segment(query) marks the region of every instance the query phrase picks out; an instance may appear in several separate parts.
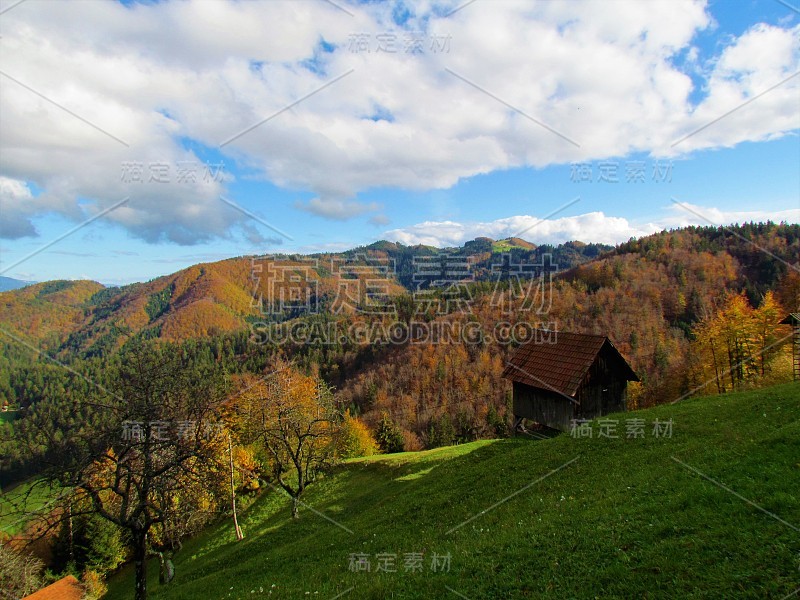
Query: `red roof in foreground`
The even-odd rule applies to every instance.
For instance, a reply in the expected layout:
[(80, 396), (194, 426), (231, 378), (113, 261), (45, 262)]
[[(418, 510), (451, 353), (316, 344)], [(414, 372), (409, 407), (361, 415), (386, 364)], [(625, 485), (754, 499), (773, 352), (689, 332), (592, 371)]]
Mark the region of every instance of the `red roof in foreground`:
[(532, 341), (518, 348), (509, 361), (504, 371), (503, 376), (517, 382), (541, 389), (552, 391), (571, 397), (575, 395), (582, 381), (604, 346), (619, 359), (620, 376), (629, 381), (638, 381), (638, 378), (622, 356), (606, 336), (552, 331), (553, 332), (537, 332)]
[(23, 600), (81, 600), (84, 592), (77, 579), (73, 575), (68, 575), (63, 578), (48, 586), (30, 595), (26, 596)]

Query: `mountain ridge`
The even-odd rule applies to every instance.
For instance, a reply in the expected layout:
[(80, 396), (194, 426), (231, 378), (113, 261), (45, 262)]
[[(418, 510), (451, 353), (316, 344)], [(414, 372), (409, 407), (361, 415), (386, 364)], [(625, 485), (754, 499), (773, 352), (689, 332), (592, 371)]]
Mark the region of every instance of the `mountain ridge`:
[[(233, 332), (244, 328), (261, 314), (256, 297), (268, 293), (265, 277), (257, 278), (253, 270), (264, 268), (267, 263), (285, 261), (289, 264), (313, 263), (320, 295), (336, 296), (338, 283), (331, 271), (335, 263), (353, 261), (382, 261), (390, 266), (390, 293), (396, 295), (410, 292), (414, 287), (413, 271), (415, 260), (446, 251), (484, 266), (481, 276), (485, 277), (492, 257), (509, 251), (517, 254), (517, 260), (530, 260), (550, 250), (568, 269), (592, 259), (592, 253), (582, 252), (573, 241), (553, 247), (537, 246), (520, 240), (504, 245), (503, 252), (491, 250), (495, 240), (478, 238), (459, 247), (442, 250), (424, 245), (409, 246), (384, 240), (338, 253), (254, 255), (228, 258), (213, 262), (199, 263), (150, 280), (115, 287), (88, 280), (61, 280), (46, 282), (0, 294), (0, 321), (28, 341), (40, 343), (50, 337), (48, 346), (65, 346), (80, 352), (101, 352), (117, 346), (122, 337), (152, 330), (154, 335), (171, 341)], [(55, 287), (62, 290), (62, 295), (50, 297), (46, 302), (39, 297), (39, 291)], [(612, 250), (610, 246), (582, 245), (598, 252)], [(59, 342), (51, 337), (60, 329), (64, 334)], [(60, 317), (47, 318), (48, 308)], [(365, 278), (360, 276), (362, 288), (367, 285)], [(120, 339), (112, 343), (111, 334)]]
[(0, 292), (8, 291), (22, 288), (37, 282), (32, 281), (26, 281), (8, 277), (0, 276)]

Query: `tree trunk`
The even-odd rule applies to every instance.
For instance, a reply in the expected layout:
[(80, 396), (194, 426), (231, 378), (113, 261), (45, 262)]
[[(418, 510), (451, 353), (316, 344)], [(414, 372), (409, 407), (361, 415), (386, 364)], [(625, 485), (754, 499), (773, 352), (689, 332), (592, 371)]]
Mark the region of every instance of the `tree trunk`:
[(293, 519), (297, 519), (299, 518), (298, 509), (299, 501), (297, 497), (293, 495), (292, 500), (292, 517)]
[(147, 536), (146, 532), (135, 532), (133, 537), (134, 541), (135, 584), (135, 600), (146, 600), (147, 596)]
[(75, 564), (74, 543), (73, 522), (71, 501), (70, 501), (67, 508), (68, 514), (68, 547), (69, 561), (71, 564)]
[(230, 434), (228, 434), (229, 455), (230, 461), (230, 483), (231, 499), (233, 518), (237, 540), (241, 541), (243, 538), (243, 534), (238, 523), (235, 494), (234, 465), (232, 450), (232, 443)]
[(712, 338), (710, 345), (715, 374), (716, 381), (716, 385), (719, 393), (723, 393), (723, 390), (720, 381), (719, 369), (718, 368), (715, 350)]

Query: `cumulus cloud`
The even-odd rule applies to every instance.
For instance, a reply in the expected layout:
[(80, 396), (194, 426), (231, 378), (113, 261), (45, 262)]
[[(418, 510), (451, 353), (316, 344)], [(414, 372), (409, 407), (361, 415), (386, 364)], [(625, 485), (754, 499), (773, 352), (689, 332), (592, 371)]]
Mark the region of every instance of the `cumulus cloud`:
[(313, 214), (335, 220), (346, 220), (352, 217), (360, 215), (364, 213), (374, 211), (380, 208), (378, 204), (374, 203), (367, 204), (351, 200), (344, 200), (332, 198), (325, 200), (318, 198), (314, 198), (307, 202), (297, 202), (294, 207)]
[(372, 226), (380, 227), (388, 225), (391, 221), (387, 215), (381, 214), (370, 217), (369, 222)]
[(660, 221), (662, 228), (678, 228), (693, 225), (703, 226), (712, 225), (723, 226), (733, 224), (741, 224), (749, 222), (761, 222), (770, 221), (778, 223), (782, 222), (791, 223), (800, 223), (800, 209), (791, 209), (770, 211), (764, 210), (740, 211), (728, 211), (714, 207), (707, 207), (685, 202), (677, 202), (669, 207), (669, 215)]
[(555, 219), (545, 220), (529, 215), (520, 215), (484, 222), (429, 221), (410, 226), (384, 232), (385, 239), (400, 242), (407, 245), (423, 244), (442, 248), (458, 246), (477, 237), (489, 237), (495, 239), (518, 237), (539, 244), (551, 244), (555, 245), (569, 241), (615, 245), (634, 237), (642, 237), (667, 228), (674, 228), (692, 225), (727, 225), (752, 221), (800, 222), (800, 209), (777, 211), (729, 211), (683, 203), (670, 207), (665, 217), (655, 222), (636, 223), (622, 217), (609, 216), (600, 211)]
[(264, 245), (278, 246), (282, 245), (284, 241), (283, 237), (275, 236), (265, 236), (252, 225), (248, 224), (243, 224), (241, 227), (243, 238), (252, 245), (257, 246), (266, 246)]
[[(546, 2), (476, 2), (445, 18), (456, 1), (406, 3), (411, 17), (398, 25), (391, 3), (348, 4), (352, 16), (325, 2), (213, 2), (191, 0), (127, 5), (112, 2), (24, 3), (3, 15), (0, 126), (1, 176), (42, 191), (33, 199), (22, 191), (3, 193), (3, 237), (34, 235), (31, 217), (53, 211), (78, 221), (129, 196), (130, 202), (106, 216), (142, 240), (190, 244), (229, 234), (246, 218), (219, 201), (229, 182), (224, 179), (178, 176), (178, 163), (204, 163), (189, 147), (195, 143), (220, 150), (228, 161), (257, 171), (280, 187), (313, 192), (316, 198), (296, 208), (330, 219), (343, 220), (380, 209), (356, 200), (361, 191), (382, 187), (418, 190), (445, 189), (467, 177), (513, 167), (548, 165), (644, 152), (664, 156), (778, 137), (798, 128), (797, 92), (798, 28), (756, 25), (730, 43), (706, 66), (702, 101), (692, 105), (693, 82), (673, 61), (711, 21), (702, 0)], [(170, 182), (151, 181), (151, 166), (170, 164)], [(120, 176), (128, 163), (142, 164), (143, 182)], [(378, 51), (378, 35), (394, 35), (395, 52)], [(354, 51), (354, 34), (367, 34), (369, 52)], [(403, 51), (412, 37), (421, 36), (420, 53)]]
[(0, 238), (15, 239), (35, 235), (36, 231), (29, 217), (36, 212), (33, 202), (33, 195), (25, 182), (6, 177), (0, 176)]
[(428, 221), (406, 228), (387, 231), (384, 235), (387, 240), (400, 242), (407, 245), (422, 244), (440, 247), (458, 246), (477, 237), (489, 237), (495, 239), (518, 237), (540, 244), (557, 244), (573, 240), (578, 240), (588, 243), (615, 244), (635, 236), (647, 235), (659, 229), (656, 225), (635, 226), (625, 218), (608, 216), (601, 212), (591, 212), (580, 215), (547, 220), (528, 215), (514, 216), (487, 222)]
[[(686, 132), (669, 146), (676, 153), (705, 148), (731, 147), (744, 140), (757, 141), (775, 138), (800, 126), (800, 112), (798, 108), (798, 96), (800, 92), (800, 44), (800, 25), (790, 28), (775, 27), (764, 24), (757, 24), (727, 46), (715, 60), (707, 84), (708, 94), (700, 104), (690, 110), (678, 129)], [(763, 121), (766, 117), (772, 121), (766, 128)]]

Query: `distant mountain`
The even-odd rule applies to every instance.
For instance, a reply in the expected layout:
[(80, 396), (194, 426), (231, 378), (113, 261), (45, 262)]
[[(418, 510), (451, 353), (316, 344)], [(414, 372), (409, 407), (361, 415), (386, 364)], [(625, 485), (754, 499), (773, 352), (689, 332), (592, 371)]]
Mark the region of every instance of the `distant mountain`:
[[(738, 237), (718, 228), (690, 228), (660, 233), (614, 247), (573, 241), (557, 245), (537, 245), (518, 238), (495, 240), (483, 236), (459, 246), (445, 249), (383, 241), (339, 253), (240, 257), (196, 265), (146, 282), (110, 288), (91, 281), (50, 281), (5, 292), (0, 299), (0, 322), (3, 328), (37, 345), (42, 344), (54, 351), (83, 356), (102, 356), (112, 352), (132, 336), (140, 335), (176, 341), (207, 338), (246, 330), (253, 322), (281, 322), (301, 316), (303, 309), (292, 306), (292, 279), (307, 282), (319, 311), (335, 314), (356, 312), (351, 303), (343, 302), (343, 294), (365, 299), (374, 287), (374, 268), (383, 268), (384, 293), (394, 296), (415, 292), (428, 281), (420, 276), (436, 279), (439, 267), (431, 257), (443, 251), (451, 257), (446, 266), (485, 292), (500, 270), (521, 265), (555, 265), (560, 281), (573, 286), (575, 294), (590, 294), (585, 299), (568, 303), (570, 312), (559, 318), (575, 330), (613, 331), (624, 341), (630, 336), (631, 323), (642, 324), (632, 317), (621, 325), (614, 321), (628, 309), (641, 310), (644, 300), (625, 288), (639, 290), (643, 285), (657, 301), (653, 311), (663, 319), (653, 330), (664, 336), (661, 326), (686, 330), (724, 290), (746, 291), (753, 304), (782, 277), (781, 264), (796, 261), (800, 228), (788, 225), (760, 224), (736, 227)], [(265, 300), (281, 298), (279, 312)], [(605, 304), (588, 309), (588, 303), (602, 298)]]
[(87, 303), (98, 292), (104, 289), (101, 284), (89, 281), (66, 281), (62, 280), (38, 283), (14, 290), (10, 290), (0, 297), (0, 324), (6, 328), (32, 340), (42, 341), (49, 337), (56, 339), (56, 344), (64, 339), (66, 334), (82, 326), (85, 322)]
[(36, 282), (19, 280), (12, 278), (0, 276), (0, 292), (8, 291), (25, 287)]
[[(238, 369), (260, 369), (276, 349), (302, 365), (318, 365), (320, 374), (335, 387), (342, 406), (351, 406), (374, 427), (384, 410), (417, 439), (415, 448), (447, 433), (450, 440), (463, 424), (465, 440), (490, 433), (470, 433), (474, 417), (491, 404), (501, 416), (510, 391), (502, 375), (506, 358), (518, 340), (505, 338), (510, 323), (535, 327), (554, 323), (558, 330), (608, 335), (643, 380), (634, 401), (640, 406), (679, 397), (700, 382), (690, 359), (698, 322), (725, 307), (733, 294), (742, 294), (753, 308), (772, 290), (785, 313), (800, 303), (800, 278), (795, 273), (800, 255), (800, 225), (761, 223), (727, 227), (691, 227), (662, 232), (612, 247), (575, 241), (554, 246), (529, 244), (523, 240), (480, 238), (446, 250), (381, 241), (340, 253), (241, 257), (196, 265), (151, 281), (114, 288), (87, 281), (58, 281), (35, 284), (0, 294), (0, 397), (37, 399), (41, 394), (39, 380), (23, 371), (36, 358), (29, 346), (36, 346), (62, 361), (111, 357), (125, 341), (140, 337), (182, 342)], [(415, 331), (431, 333), (430, 343), (392, 344), (370, 335), (377, 342), (368, 346), (350, 333), (377, 332), (396, 320), (415, 323)], [(427, 308), (425, 294), (415, 306), (409, 294), (443, 287), (454, 275), (467, 308), (452, 299)], [(475, 343), (438, 343), (432, 335), (460, 322), (481, 333)], [(516, 274), (538, 268), (558, 267), (551, 286), (523, 287)], [(393, 296), (394, 316), (371, 310), (364, 298)], [(267, 331), (299, 332), (276, 342), (248, 335)], [(443, 426), (440, 418), (450, 418), (450, 426)]]
[(514, 249), (533, 250), (537, 247), (537, 245), (517, 237), (511, 237), (504, 239), (495, 241), (493, 245), (493, 250), (496, 252), (507, 252)]
[[(387, 292), (392, 296), (413, 291), (418, 284), (414, 277), (419, 268), (419, 259), (442, 251), (430, 246), (381, 241), (341, 253), (233, 258), (212, 263), (199, 264), (148, 282), (107, 288), (96, 282), (82, 281), (55, 281), (36, 284), (8, 293), (0, 304), (0, 324), (32, 342), (48, 341), (48, 346), (85, 355), (101, 355), (113, 350), (131, 336), (139, 334), (171, 340), (204, 338), (245, 329), (253, 321), (291, 318), (293, 314), (263, 315), (258, 300), (280, 293), (281, 284), (276, 284), (275, 275), (291, 265), (315, 282), (316, 298), (321, 307), (329, 306), (341, 292), (340, 274), (331, 272), (341, 265), (389, 264)], [(444, 250), (469, 264), (474, 281), (486, 280), (496, 274), (492, 266), (502, 264), (504, 254), (511, 254), (514, 262), (541, 264), (543, 254), (549, 254), (560, 270), (567, 270), (585, 263), (602, 253), (614, 250), (611, 246), (571, 242), (557, 246), (537, 246), (514, 237), (496, 242), (489, 238), (479, 238), (460, 247)], [(359, 279), (360, 297), (365, 297), (370, 278), (369, 271), (358, 274), (358, 267), (344, 277)]]

